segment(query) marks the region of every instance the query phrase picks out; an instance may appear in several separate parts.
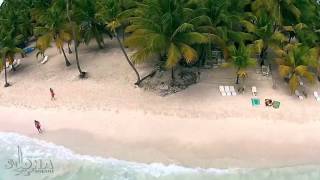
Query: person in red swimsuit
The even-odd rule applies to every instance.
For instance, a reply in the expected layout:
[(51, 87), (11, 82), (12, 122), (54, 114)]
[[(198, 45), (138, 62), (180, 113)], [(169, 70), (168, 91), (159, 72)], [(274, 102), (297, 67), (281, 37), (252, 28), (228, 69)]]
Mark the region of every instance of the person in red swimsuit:
[(40, 134), (41, 133), (44, 131), (42, 131), (40, 122), (36, 120), (34, 120), (35, 126)]

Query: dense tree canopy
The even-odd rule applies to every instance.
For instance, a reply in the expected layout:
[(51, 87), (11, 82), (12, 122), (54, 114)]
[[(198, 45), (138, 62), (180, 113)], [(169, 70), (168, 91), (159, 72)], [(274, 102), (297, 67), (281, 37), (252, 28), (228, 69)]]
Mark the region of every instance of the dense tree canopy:
[[(150, 57), (160, 56), (163, 61), (163, 67), (169, 69), (177, 69), (181, 63), (193, 65), (203, 65), (205, 60), (211, 54), (213, 49), (217, 49), (221, 51), (225, 60), (237, 67), (237, 75), (245, 74), (244, 69), (257, 62), (262, 65), (279, 64), (279, 73), (286, 78), (290, 78), (290, 86), (293, 91), (297, 88), (297, 78), (300, 82), (305, 78), (310, 80), (315, 78), (320, 69), (319, 61), (320, 51), (320, 3), (316, 0), (215, 0), (5, 0), (0, 8), (0, 43), (2, 63), (12, 62), (15, 53), (20, 53), (19, 48), (23, 48), (30, 38), (36, 37), (39, 54), (43, 54), (53, 41), (56, 46), (64, 55), (67, 65), (70, 65), (64, 51), (64, 43), (70, 45), (73, 39), (76, 51), (80, 43), (90, 44), (91, 40), (95, 40), (100, 48), (104, 48), (104, 38), (108, 37), (117, 39), (128, 62), (138, 76), (137, 85), (141, 81), (139, 73), (135, 68), (134, 63), (142, 63)], [(135, 50), (134, 54), (129, 58), (122, 43)], [(269, 52), (273, 52), (278, 56), (266, 62)], [(76, 53), (78, 69), (81, 73), (78, 52)], [(124, 41), (119, 40), (121, 35)], [(313, 70), (318, 68), (318, 72)]]

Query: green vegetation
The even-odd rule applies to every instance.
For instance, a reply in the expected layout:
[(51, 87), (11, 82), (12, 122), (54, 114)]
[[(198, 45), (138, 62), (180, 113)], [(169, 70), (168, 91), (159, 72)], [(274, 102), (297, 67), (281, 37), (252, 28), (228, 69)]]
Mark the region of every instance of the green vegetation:
[[(5, 86), (10, 85), (7, 81), (6, 62), (13, 63), (15, 54), (23, 53), (21, 49), (31, 38), (36, 37), (38, 54), (44, 56), (45, 51), (53, 43), (64, 56), (67, 67), (71, 65), (63, 48), (67, 45), (71, 54), (70, 44), (73, 42), (77, 65), (81, 79), (87, 75), (80, 67), (80, 59), (78, 55), (78, 46), (82, 43), (87, 45), (93, 40), (97, 42), (99, 48), (105, 48), (103, 40), (107, 37), (116, 39), (128, 63), (137, 76), (136, 86), (148, 77), (141, 77), (134, 64), (143, 63), (151, 57), (160, 56), (159, 61), (163, 68), (171, 70), (174, 82), (174, 72), (182, 64), (199, 67), (204, 66), (211, 55), (213, 49), (221, 51), (225, 60), (236, 68), (237, 81), (248, 76), (246, 69), (255, 64), (266, 65), (277, 64), (281, 76), (289, 81), (290, 88), (293, 93), (298, 87), (301, 81), (307, 80), (311, 82), (320, 77), (320, 3), (316, 0), (223, 0), (48, 0), (5, 0), (0, 9), (0, 50), (2, 61), (0, 68), (5, 70)], [(125, 46), (136, 50), (130, 58), (126, 52)]]

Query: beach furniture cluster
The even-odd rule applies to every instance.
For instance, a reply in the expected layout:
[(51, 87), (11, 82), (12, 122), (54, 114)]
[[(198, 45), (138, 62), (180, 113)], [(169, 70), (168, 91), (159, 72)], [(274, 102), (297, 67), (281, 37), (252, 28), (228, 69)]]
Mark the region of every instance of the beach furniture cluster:
[(222, 96), (236, 96), (237, 94), (236, 90), (235, 92), (235, 87), (233, 86), (219, 86), (219, 90)]
[(9, 62), (6, 62), (6, 68), (10, 71), (15, 69), (13, 68), (16, 68), (20, 66), (21, 64), (21, 59), (15, 59), (12, 64), (9, 64)]

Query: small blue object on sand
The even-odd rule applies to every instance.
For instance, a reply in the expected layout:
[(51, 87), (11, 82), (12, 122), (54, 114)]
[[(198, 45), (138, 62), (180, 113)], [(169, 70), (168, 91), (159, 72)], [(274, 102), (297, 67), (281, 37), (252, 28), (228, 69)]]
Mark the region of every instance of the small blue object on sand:
[(258, 106), (260, 105), (260, 99), (258, 98), (252, 98), (251, 100), (252, 106), (255, 106), (253, 107)]
[(28, 47), (23, 49), (26, 54), (33, 52), (35, 49), (34, 47)]

